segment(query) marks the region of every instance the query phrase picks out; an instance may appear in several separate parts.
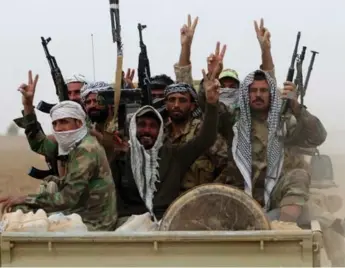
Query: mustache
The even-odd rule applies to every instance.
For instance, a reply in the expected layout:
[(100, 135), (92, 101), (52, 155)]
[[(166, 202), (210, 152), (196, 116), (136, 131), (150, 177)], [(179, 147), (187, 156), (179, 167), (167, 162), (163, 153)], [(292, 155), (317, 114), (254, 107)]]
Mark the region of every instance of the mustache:
[(264, 103), (264, 100), (260, 97), (256, 97), (255, 100), (252, 101), (252, 103), (259, 102)]

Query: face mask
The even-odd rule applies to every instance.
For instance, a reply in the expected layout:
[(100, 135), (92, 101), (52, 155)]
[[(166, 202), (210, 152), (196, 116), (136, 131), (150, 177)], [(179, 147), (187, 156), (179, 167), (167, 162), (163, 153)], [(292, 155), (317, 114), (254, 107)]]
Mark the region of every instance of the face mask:
[(53, 131), (53, 134), (59, 146), (59, 155), (66, 155), (70, 153), (74, 148), (75, 145), (85, 137), (87, 133), (87, 129), (86, 126), (82, 126), (81, 128), (74, 130), (57, 132)]
[(233, 88), (221, 88), (220, 92), (219, 101), (223, 103), (227, 106), (231, 106), (236, 103), (238, 102), (239, 93), (239, 89)]

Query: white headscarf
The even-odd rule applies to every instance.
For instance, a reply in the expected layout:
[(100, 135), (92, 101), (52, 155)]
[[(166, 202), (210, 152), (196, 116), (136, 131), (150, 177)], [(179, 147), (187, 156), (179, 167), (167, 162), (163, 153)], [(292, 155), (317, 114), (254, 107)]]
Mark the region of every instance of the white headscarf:
[(86, 115), (80, 104), (73, 101), (62, 101), (53, 107), (50, 112), (50, 115), (53, 121), (65, 118), (71, 118), (80, 120), (82, 122), (82, 126), (78, 129), (74, 130), (57, 132), (53, 130), (53, 134), (58, 143), (59, 149), (59, 155), (67, 155), (74, 149), (75, 145), (83, 139), (87, 134), (87, 129), (85, 121)]
[(88, 82), (85, 77), (84, 75), (80, 74), (76, 74), (72, 75), (73, 76), (67, 78), (66, 80), (65, 78), (65, 83), (67, 84), (71, 83), (75, 83), (79, 82), (84, 84), (88, 84)]
[(84, 85), (81, 90), (81, 98), (84, 102), (85, 101), (88, 95), (92, 93), (97, 93), (101, 91), (112, 90), (113, 90), (112, 86), (111, 85), (107, 83), (102, 81), (97, 81), (99, 82), (95, 82), (88, 84)]
[[(130, 144), (131, 166), (133, 175), (138, 189), (141, 197), (150, 213), (154, 216), (153, 209), (153, 200), (154, 192), (157, 190), (155, 185), (159, 180), (159, 159), (158, 155), (159, 151), (163, 144), (163, 120), (159, 112), (150, 106), (142, 106), (132, 117), (130, 123), (129, 130)], [(137, 138), (137, 127), (136, 120), (138, 116), (141, 116), (149, 112), (154, 112), (160, 120), (160, 128), (158, 136), (154, 145), (151, 149), (147, 150), (142, 145)]]

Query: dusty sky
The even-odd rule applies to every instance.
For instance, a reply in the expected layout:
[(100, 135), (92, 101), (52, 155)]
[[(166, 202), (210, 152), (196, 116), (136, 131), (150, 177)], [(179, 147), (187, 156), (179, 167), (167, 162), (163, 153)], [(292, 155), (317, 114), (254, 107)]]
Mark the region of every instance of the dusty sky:
[[(305, 101), (310, 111), (318, 115), (330, 132), (339, 133), (345, 130), (343, 106), (345, 95), (342, 86), (345, 75), (343, 64), (345, 57), (345, 37), (344, 33), (345, 19), (341, 16), (345, 8), (345, 2), (341, 0), (309, 0), (299, 1), (247, 0), (235, 1), (215, 0), (211, 1), (201, 0), (125, 0), (120, 1), (122, 31), (124, 46), (124, 67), (136, 68), (139, 54), (137, 22), (148, 25), (144, 32), (144, 40), (147, 45), (152, 74), (166, 73), (174, 78), (173, 65), (178, 59), (180, 50), (179, 28), (186, 22), (188, 12), (194, 17), (199, 15), (199, 22), (194, 39), (192, 55), (194, 79), (200, 79), (202, 68), (206, 67), (206, 56), (213, 51), (217, 41), (227, 44), (228, 48), (224, 65), (237, 70), (242, 78), (260, 65), (260, 51), (253, 26), (253, 20), (265, 19), (265, 24), (272, 34), (272, 48), (278, 81), (283, 82), (286, 76), (297, 32), (302, 31), (300, 46), (305, 45), (309, 48), (305, 62), (305, 75), (310, 61), (310, 49), (321, 52), (316, 59)], [(81, 73), (93, 80), (91, 48), (91, 32), (94, 36), (96, 67), (96, 80), (113, 81), (116, 62), (116, 47), (112, 42), (109, 13), (109, 4), (107, 0), (61, 0), (57, 1), (39, 0), (1, 0), (0, 20), (1, 30), (0, 70), (2, 82), (3, 107), (0, 117), (1, 126), (0, 132), (4, 132), (13, 118), (20, 115), (21, 105), (21, 97), (17, 89), (20, 83), (27, 81), (27, 71), (31, 69), (40, 75), (35, 101), (35, 105), (42, 99), (51, 102), (57, 101), (48, 65), (40, 41), (41, 36), (53, 38), (49, 46), (51, 54), (55, 56), (64, 76), (67, 77), (75, 73)], [(50, 116), (38, 112), (40, 121), (48, 133), (50, 130)]]

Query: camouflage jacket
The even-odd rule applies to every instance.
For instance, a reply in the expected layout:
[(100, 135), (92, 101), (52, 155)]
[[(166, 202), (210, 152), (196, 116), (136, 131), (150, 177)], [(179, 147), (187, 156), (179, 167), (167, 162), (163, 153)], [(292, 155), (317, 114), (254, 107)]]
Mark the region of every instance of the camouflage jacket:
[[(29, 195), (24, 203), (34, 209), (40, 208), (44, 209), (47, 213), (56, 212), (62, 212), (67, 215), (72, 213), (76, 213), (80, 215), (90, 231), (94, 231), (98, 230), (107, 231), (114, 230), (117, 218), (116, 197), (115, 186), (112, 177), (111, 171), (103, 148), (99, 144), (93, 136), (87, 134), (85, 137), (65, 159), (66, 174), (60, 178), (53, 176), (48, 176), (48, 180), (57, 183), (59, 190), (57, 193), (51, 194), (47, 192)], [(35, 152), (49, 156), (56, 154), (57, 148), (57, 143), (49, 141), (40, 129), (34, 113), (25, 116), (26, 123), (32, 127), (26, 133), (31, 149)]]
[[(314, 148), (322, 144), (326, 140), (327, 133), (324, 127), (318, 118), (311, 114), (302, 106), (301, 113), (296, 117), (290, 115), (287, 124), (287, 132), (285, 140), (285, 158), (282, 175), (292, 168), (303, 168), (305, 163), (296, 155), (291, 155), (292, 147)], [(218, 131), (228, 142), (229, 148), (231, 148), (234, 135), (233, 130), (233, 126), (240, 111), (237, 109), (234, 111), (229, 111), (226, 106), (220, 104), (219, 111), (219, 126)], [(235, 163), (232, 154), (228, 154), (229, 163), (228, 164), (228, 183), (241, 189), (244, 189), (244, 183), (242, 176)], [(262, 136), (261, 133), (257, 140), (260, 146), (254, 145), (252, 148), (258, 152), (261, 151), (266, 154), (266, 146)], [(252, 172), (257, 176), (257, 183), (265, 179), (265, 163), (260, 163), (259, 172)], [(205, 93), (201, 83), (201, 86), (198, 94), (199, 100), (199, 104), (202, 109), (205, 102)], [(258, 162), (256, 162), (257, 165), (252, 167), (258, 167)], [(261, 160), (266, 158), (261, 156)], [(258, 178), (261, 173), (261, 179)]]
[(174, 70), (176, 78), (176, 82), (179, 83), (186, 83), (192, 86), (194, 86), (193, 83), (192, 71), (192, 67), (191, 65), (183, 66), (179, 66), (179, 65), (177, 62), (174, 66)]
[[(225, 174), (227, 162), (227, 144), (223, 137), (218, 134), (217, 139), (213, 146), (210, 148), (191, 165), (188, 171), (184, 177), (182, 181), (181, 190), (183, 192), (201, 184), (215, 182), (225, 182), (226, 176)], [(168, 123), (165, 128), (165, 138), (164, 142), (168, 141), (174, 145), (181, 145), (193, 139), (200, 131), (202, 123), (201, 119), (194, 118), (189, 121), (180, 135), (173, 137), (171, 132), (172, 128), (171, 123)]]

